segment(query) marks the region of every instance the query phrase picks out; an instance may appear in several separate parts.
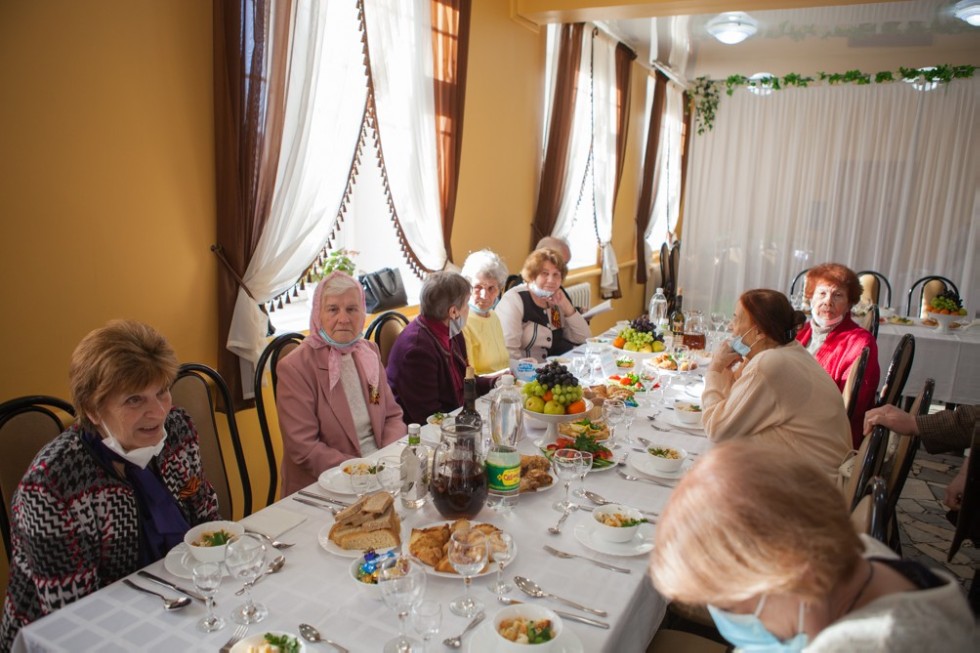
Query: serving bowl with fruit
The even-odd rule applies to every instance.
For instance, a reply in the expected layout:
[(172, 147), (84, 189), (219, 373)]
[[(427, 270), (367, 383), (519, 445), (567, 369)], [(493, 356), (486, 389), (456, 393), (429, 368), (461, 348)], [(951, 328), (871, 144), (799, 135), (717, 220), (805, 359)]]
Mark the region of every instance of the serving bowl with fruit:
[(591, 403), (584, 399), (581, 387), (577, 378), (570, 372), (566, 366), (556, 361), (551, 361), (538, 368), (536, 378), (522, 385), (525, 414), (529, 420), (543, 423), (548, 429), (547, 436), (552, 438), (557, 434), (556, 425), (561, 422), (578, 420), (591, 408)]
[(933, 298), (927, 308), (929, 318), (922, 323), (927, 324), (929, 319), (935, 321), (938, 333), (949, 333), (951, 324), (960, 320), (968, 315), (968, 311), (962, 304), (962, 300), (956, 291), (947, 288), (947, 290)]
[(639, 354), (651, 354), (663, 351), (665, 347), (663, 340), (663, 336), (656, 333), (655, 325), (644, 315), (630, 322), (628, 326), (619, 330), (612, 343), (615, 348)]

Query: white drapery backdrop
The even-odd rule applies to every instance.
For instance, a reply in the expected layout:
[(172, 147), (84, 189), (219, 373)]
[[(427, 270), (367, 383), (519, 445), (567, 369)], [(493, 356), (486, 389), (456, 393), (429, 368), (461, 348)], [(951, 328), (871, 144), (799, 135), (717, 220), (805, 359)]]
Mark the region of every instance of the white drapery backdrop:
[(617, 258), (611, 241), (618, 161), (617, 152), (617, 142), (618, 92), (616, 78), (616, 42), (601, 31), (592, 38), (592, 145), (595, 218), (595, 227), (602, 254), (600, 288), (603, 297), (611, 297), (619, 291)]
[[(654, 171), (654, 200), (651, 207), (651, 214), (644, 237), (646, 256), (645, 260), (650, 261), (652, 252), (659, 251), (662, 243), (670, 241), (668, 235), (675, 231), (680, 210), (681, 171), (683, 119), (683, 90), (674, 81), (668, 81), (665, 87), (664, 118), (661, 124), (660, 148), (658, 148)], [(647, 79), (650, 86), (655, 84), (652, 76)], [(648, 99), (648, 107), (652, 106), (653, 97)]]
[(761, 98), (741, 89), (721, 99), (713, 131), (693, 139), (680, 273), (687, 307), (730, 312), (741, 291), (763, 286), (788, 292), (791, 278), (800, 270), (825, 261), (841, 262), (855, 270), (872, 269), (882, 273), (891, 281), (895, 308), (905, 308), (905, 295), (912, 282), (927, 274), (941, 274), (956, 282), (971, 312), (980, 307), (980, 268), (976, 257), (980, 203), (977, 187), (979, 146), (977, 105), (980, 79), (959, 80), (925, 93), (905, 83), (859, 86), (828, 86), (782, 90)]
[[(267, 302), (293, 285), (325, 243), (338, 213), (359, 132), (367, 91), (358, 18), (355, 2), (321, 2), (317, 0), (300, 0), (294, 4), (286, 87), (283, 137), (270, 217), (243, 279), (254, 299), (240, 289), (226, 346), (242, 359), (243, 379), (251, 378), (265, 342), (267, 318), (257, 304)], [(251, 396), (250, 384), (246, 384), (246, 396)]]

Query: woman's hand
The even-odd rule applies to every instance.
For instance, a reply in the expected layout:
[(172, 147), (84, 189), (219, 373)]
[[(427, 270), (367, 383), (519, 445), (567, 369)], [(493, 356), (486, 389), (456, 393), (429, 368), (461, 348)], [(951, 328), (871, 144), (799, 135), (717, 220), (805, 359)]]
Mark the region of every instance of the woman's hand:
[(949, 484), (946, 488), (943, 503), (951, 509), (958, 510), (962, 507), (962, 501), (965, 488), (968, 465), (969, 461), (967, 458), (961, 466), (960, 470), (956, 476)]
[(743, 360), (743, 357), (737, 353), (731, 348), (729, 340), (726, 340), (717, 347), (713, 353), (709, 367), (709, 371), (718, 372), (731, 369), (735, 365)]
[(549, 307), (553, 306), (559, 310), (564, 317), (569, 317), (575, 313), (576, 309), (571, 303), (563, 290), (560, 288), (549, 297), (545, 299), (546, 303)]

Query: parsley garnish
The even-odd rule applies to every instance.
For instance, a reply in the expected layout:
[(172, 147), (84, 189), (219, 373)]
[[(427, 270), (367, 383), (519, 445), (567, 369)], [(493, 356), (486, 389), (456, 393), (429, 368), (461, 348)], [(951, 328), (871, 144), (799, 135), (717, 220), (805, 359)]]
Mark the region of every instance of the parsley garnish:
[(270, 633), (265, 633), (264, 638), (270, 645), (277, 646), (282, 653), (297, 653), (300, 649), (299, 641), (295, 637), (291, 637), (287, 635), (277, 635)]

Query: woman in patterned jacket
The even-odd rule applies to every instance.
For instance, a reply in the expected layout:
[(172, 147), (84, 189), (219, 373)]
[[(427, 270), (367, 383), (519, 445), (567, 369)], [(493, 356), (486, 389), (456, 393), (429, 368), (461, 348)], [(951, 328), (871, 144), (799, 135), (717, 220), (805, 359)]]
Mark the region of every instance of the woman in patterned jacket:
[(174, 350), (154, 328), (134, 321), (114, 321), (88, 334), (73, 352), (69, 374), (72, 397), (80, 420), (39, 451), (14, 494), (11, 507), (12, 556), (9, 582), (0, 625), (0, 650), (9, 650), (20, 627), (111, 583), (162, 557), (183, 539), (185, 532), (195, 524), (219, 518), (215, 491), (203, 475), (197, 434), (184, 410), (172, 407), (170, 391), (178, 366)]

